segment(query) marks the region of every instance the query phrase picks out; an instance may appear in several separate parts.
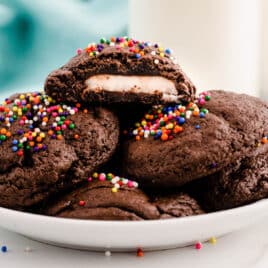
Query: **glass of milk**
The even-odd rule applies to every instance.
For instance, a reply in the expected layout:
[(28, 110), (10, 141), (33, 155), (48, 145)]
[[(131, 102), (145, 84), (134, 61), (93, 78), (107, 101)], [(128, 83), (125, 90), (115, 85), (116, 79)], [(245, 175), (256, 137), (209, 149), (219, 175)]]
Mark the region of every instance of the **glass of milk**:
[(148, 40), (158, 42), (164, 46), (173, 49), (179, 63), (195, 84), (199, 90), (210, 89), (223, 89), (247, 93), (253, 95), (259, 95), (261, 70), (262, 64), (260, 60), (262, 43), (261, 24), (262, 0), (204, 0), (200, 1), (192, 0), (130, 0), (130, 21), (129, 30), (130, 36), (142, 40)]

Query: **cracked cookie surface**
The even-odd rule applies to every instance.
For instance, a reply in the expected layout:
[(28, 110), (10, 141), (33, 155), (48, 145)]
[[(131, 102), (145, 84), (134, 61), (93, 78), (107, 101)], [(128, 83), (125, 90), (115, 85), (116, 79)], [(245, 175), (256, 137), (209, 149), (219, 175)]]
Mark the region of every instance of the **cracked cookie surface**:
[(23, 209), (35, 205), (48, 198), (51, 194), (73, 186), (86, 179), (91, 172), (108, 161), (114, 152), (118, 142), (119, 130), (117, 117), (109, 110), (102, 108), (79, 109), (53, 103), (47, 103), (49, 97), (42, 93), (30, 93), (13, 99), (7, 100), (5, 104), (0, 107), (1, 130), (0, 160), (0, 205), (8, 208)]
[(241, 206), (268, 197), (268, 151), (265, 152), (253, 157), (246, 157), (233, 163), (224, 169), (214, 174), (200, 180), (196, 185), (191, 185), (197, 189), (198, 187), (197, 194), (205, 208), (209, 211), (221, 210)]
[(90, 182), (82, 187), (71, 192), (61, 196), (45, 208), (44, 213), (51, 216), (86, 219), (111, 220), (135, 220), (162, 219), (186, 216), (202, 214), (204, 212), (195, 200), (186, 194), (180, 193), (167, 196), (156, 196), (150, 197), (141, 190), (137, 188), (124, 185), (114, 193), (112, 190), (111, 182), (107, 181), (97, 181), (99, 180)]
[[(180, 186), (191, 181), (210, 175), (228, 166), (228, 165), (246, 155), (254, 155), (258, 154), (257, 145), (268, 132), (267, 119), (268, 121), (268, 106), (259, 99), (243, 94), (239, 94), (218, 90), (214, 90), (206, 92), (211, 99), (201, 106), (209, 111), (203, 118), (192, 116), (188, 120), (183, 118), (183, 125), (176, 126), (184, 130), (176, 134), (172, 134), (175, 130), (174, 124), (180, 122), (181, 118), (177, 116), (173, 119), (171, 128), (172, 138), (171, 140), (167, 134), (162, 138), (157, 138), (158, 131), (162, 132), (169, 128), (169, 124), (165, 124), (165, 120), (170, 116), (169, 111), (170, 106), (167, 106), (167, 112), (164, 116), (162, 111), (160, 121), (146, 121), (147, 114), (142, 121), (138, 129), (142, 131), (141, 135), (126, 141), (125, 142), (125, 171), (127, 176), (131, 177), (147, 187), (161, 187)], [(151, 125), (157, 124), (160, 125), (152, 134)], [(146, 131), (150, 130), (149, 134), (145, 137)], [(157, 114), (149, 115), (158, 118)], [(163, 122), (164, 130), (161, 126)]]

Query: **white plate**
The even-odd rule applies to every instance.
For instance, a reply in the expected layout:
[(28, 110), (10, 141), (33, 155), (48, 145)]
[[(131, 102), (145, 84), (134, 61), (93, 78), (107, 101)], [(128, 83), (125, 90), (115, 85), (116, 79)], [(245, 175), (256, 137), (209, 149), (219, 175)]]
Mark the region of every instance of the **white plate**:
[(4, 208), (0, 208), (0, 226), (33, 239), (51, 244), (72, 248), (87, 249), (101, 251), (108, 249), (112, 251), (130, 251), (135, 250), (140, 247), (144, 250), (153, 250), (173, 248), (194, 244), (198, 241), (206, 241), (212, 236), (218, 237), (235, 231), (248, 226), (260, 220), (268, 214), (268, 199), (238, 208), (223, 211), (204, 215), (187, 217), (175, 219), (155, 220), (136, 222), (83, 220), (67, 219), (44, 216), (21, 212)]

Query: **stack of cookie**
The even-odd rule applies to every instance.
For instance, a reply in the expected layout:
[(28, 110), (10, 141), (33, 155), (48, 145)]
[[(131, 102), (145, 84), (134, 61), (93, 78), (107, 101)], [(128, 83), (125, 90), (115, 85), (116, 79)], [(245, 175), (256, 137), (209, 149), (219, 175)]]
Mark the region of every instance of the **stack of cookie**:
[(264, 198), (268, 196), (268, 145), (267, 141), (268, 127), (268, 106), (256, 97), (219, 90), (205, 91), (197, 95), (195, 87), (179, 66), (170, 49), (152, 43), (139, 41), (125, 37), (113, 38), (107, 39), (102, 38), (98, 44), (90, 44), (84, 49), (78, 49), (77, 54), (65, 65), (49, 74), (45, 83), (45, 92), (36, 92), (14, 95), (4, 101), (0, 108), (0, 205), (4, 207), (62, 217), (110, 220), (134, 220), (170, 218), (193, 215), (240, 206)]

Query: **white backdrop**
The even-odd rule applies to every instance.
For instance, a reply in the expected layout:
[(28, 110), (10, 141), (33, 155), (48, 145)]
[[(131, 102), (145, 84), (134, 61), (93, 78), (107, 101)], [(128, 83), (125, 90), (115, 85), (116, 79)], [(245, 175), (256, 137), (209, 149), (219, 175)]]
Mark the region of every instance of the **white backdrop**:
[(221, 88), (255, 95), (259, 95), (264, 92), (265, 82), (268, 87), (268, 77), (265, 76), (265, 64), (268, 64), (268, 60), (264, 61), (264, 50), (268, 58), (268, 50), (264, 48), (268, 46), (268, 20), (265, 16), (265, 7), (268, 18), (268, 0), (197, 0), (130, 0), (130, 24), (129, 28), (130, 36), (143, 40), (157, 41), (173, 49), (178, 59), (178, 61), (189, 75), (199, 90), (215, 88)]
[(262, 0), (262, 43), (261, 52), (262, 50), (261, 59), (261, 96), (264, 97), (268, 102), (268, 1), (266, 0)]

